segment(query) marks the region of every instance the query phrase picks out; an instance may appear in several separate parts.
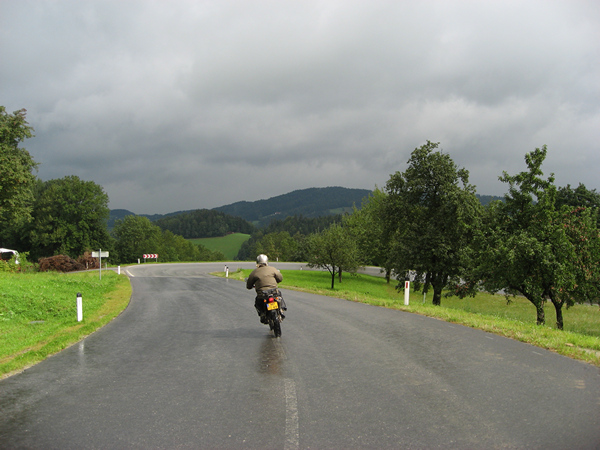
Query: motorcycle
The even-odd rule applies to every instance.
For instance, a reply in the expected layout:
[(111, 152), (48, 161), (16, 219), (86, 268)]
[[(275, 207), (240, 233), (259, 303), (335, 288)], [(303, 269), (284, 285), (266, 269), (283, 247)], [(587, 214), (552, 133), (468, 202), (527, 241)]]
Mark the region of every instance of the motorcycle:
[(281, 323), (285, 316), (282, 312), (287, 310), (287, 308), (280, 291), (278, 289), (274, 289), (267, 292), (262, 298), (264, 305), (264, 323), (261, 319), (261, 322), (269, 325), (276, 338), (281, 336)]

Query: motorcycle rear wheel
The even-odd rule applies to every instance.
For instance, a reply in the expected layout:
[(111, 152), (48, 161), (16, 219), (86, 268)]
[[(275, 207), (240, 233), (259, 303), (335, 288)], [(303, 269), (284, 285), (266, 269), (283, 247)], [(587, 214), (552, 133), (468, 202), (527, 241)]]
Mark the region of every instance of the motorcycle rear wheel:
[(274, 335), (277, 339), (277, 337), (281, 337), (281, 325), (280, 318), (278, 317), (276, 317), (273, 322), (273, 329)]

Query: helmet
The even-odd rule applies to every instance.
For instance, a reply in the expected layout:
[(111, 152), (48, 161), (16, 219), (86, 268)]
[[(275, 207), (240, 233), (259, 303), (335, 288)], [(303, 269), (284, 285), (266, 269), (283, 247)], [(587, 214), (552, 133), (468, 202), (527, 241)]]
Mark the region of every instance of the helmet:
[(259, 254), (256, 259), (256, 263), (259, 265), (267, 265), (268, 263), (268, 257), (264, 254)]

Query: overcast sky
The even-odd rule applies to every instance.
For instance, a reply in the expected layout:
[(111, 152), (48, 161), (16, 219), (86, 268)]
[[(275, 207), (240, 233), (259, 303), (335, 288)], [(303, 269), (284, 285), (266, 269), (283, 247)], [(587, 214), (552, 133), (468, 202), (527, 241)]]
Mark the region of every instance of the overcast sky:
[(220, 206), (243, 200), (252, 201), (311, 187), (338, 186), (371, 189), (384, 186), (392, 173), (406, 170), (411, 151), (428, 141), (438, 142), (459, 166), (468, 169), (479, 194), (502, 195), (508, 189), (497, 178), (506, 170), (510, 175), (525, 170), (524, 154), (546, 144), (549, 152), (542, 170), (555, 174), (557, 186), (583, 184), (600, 192), (600, 1), (596, 0), (456, 0), (423, 1), (383, 0), (277, 0), (269, 1), (233, 0), (105, 0), (85, 1), (0, 0), (0, 103), (10, 112), (24, 108), (37, 136), (23, 143), (40, 165), (38, 175), (43, 181), (72, 175), (101, 184), (110, 198), (110, 209), (124, 208), (141, 215)]

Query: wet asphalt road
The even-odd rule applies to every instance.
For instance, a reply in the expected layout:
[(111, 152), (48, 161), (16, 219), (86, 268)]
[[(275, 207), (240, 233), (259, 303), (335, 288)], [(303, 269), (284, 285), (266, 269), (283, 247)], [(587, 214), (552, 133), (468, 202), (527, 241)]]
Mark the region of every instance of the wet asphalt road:
[[(433, 448), (482, 449), (503, 448), (586, 449), (600, 448), (600, 369), (495, 335), (407, 313), (285, 290), (285, 280), (281, 286), (289, 308), (280, 340), (272, 338), (267, 327), (260, 324), (253, 308), (253, 296), (240, 281), (210, 277), (204, 273), (223, 269), (223, 264), (148, 265), (128, 268), (134, 289), (131, 303), (121, 316), (90, 337), (24, 372), (0, 381), (0, 448), (79, 449), (117, 449), (188, 448), (211, 449), (266, 448), (270, 449)], [(274, 264), (283, 270), (291, 266)]]

